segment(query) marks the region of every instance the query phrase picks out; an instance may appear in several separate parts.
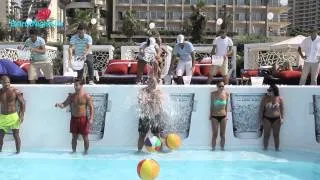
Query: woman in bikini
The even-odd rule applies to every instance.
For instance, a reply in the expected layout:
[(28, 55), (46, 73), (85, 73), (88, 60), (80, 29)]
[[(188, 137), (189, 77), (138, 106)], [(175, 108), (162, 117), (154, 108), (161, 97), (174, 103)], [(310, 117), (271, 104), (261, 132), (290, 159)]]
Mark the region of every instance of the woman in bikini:
[(263, 98), (262, 102), (261, 107), (263, 111), (263, 116), (262, 120), (263, 120), (262, 124), (263, 124), (264, 137), (263, 142), (264, 140), (264, 150), (267, 150), (268, 146), (269, 137), (270, 137), (271, 130), (272, 128), (274, 138), (274, 142), (276, 151), (279, 151), (279, 137), (281, 124), (283, 123), (283, 108), (283, 101), (282, 97), (280, 97), (278, 88), (276, 85), (272, 84), (268, 89), (268, 94)]
[(211, 93), (211, 99), (210, 118), (212, 125), (212, 129), (213, 133), (212, 138), (212, 150), (215, 150), (216, 143), (216, 139), (218, 134), (218, 129), (220, 125), (220, 133), (221, 143), (220, 141), (221, 150), (224, 150), (225, 140), (225, 135), (227, 115), (227, 107), (229, 94), (228, 92), (224, 90), (224, 84), (222, 81), (217, 84), (218, 90)]

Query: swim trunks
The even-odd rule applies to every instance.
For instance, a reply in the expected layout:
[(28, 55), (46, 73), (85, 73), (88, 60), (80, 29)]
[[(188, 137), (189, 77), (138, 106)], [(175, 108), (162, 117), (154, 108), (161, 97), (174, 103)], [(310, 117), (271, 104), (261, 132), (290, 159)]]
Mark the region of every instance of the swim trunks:
[(89, 124), (86, 116), (81, 116), (83, 117), (71, 117), (70, 126), (70, 132), (74, 134), (78, 134), (87, 135), (89, 134)]
[(7, 130), (14, 129), (19, 129), (20, 125), (20, 120), (19, 116), (17, 112), (15, 112), (10, 114), (4, 115), (5, 114), (0, 114), (0, 129), (1, 129), (6, 133), (9, 131)]
[(142, 118), (139, 118), (139, 122), (138, 131), (140, 134), (147, 134), (150, 128), (151, 128), (151, 132), (154, 134), (157, 134), (162, 133), (163, 129), (163, 125), (160, 121), (160, 116), (156, 116), (154, 119), (146, 117)]

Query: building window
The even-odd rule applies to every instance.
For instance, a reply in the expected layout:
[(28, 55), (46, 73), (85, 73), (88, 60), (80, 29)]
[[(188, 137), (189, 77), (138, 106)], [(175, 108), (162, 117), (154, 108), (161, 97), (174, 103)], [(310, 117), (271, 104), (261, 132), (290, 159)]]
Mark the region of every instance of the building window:
[(219, 0), (219, 5), (232, 5), (233, 4), (233, 0)]
[(118, 12), (118, 18), (119, 20), (123, 20), (123, 12)]
[(136, 11), (137, 18), (140, 19), (148, 19), (148, 13), (145, 11)]
[(216, 0), (205, 0), (207, 6), (208, 5), (216, 5)]
[(151, 11), (151, 19), (164, 19), (165, 15), (166, 14), (162, 11)]
[(214, 12), (207, 12), (206, 15), (207, 13), (207, 18), (210, 20), (215, 20), (216, 18), (216, 13)]
[(182, 13), (178, 11), (173, 11), (175, 12), (170, 11), (172, 12), (167, 12), (167, 19), (177, 19), (177, 20), (181, 19)]
[(246, 21), (246, 13), (239, 13), (235, 14), (235, 20), (240, 21)]
[(168, 4), (182, 4), (182, 0), (168, 0), (168, 2), (167, 0)]
[(133, 4), (147, 4), (148, 3), (147, 0), (133, 0)]
[(248, 0), (236, 0), (236, 5), (240, 6), (245, 5), (249, 5), (250, 3), (250, 1)]
[(192, 14), (192, 12), (184, 12), (184, 18), (189, 18)]
[(167, 30), (172, 31), (180, 31), (181, 30), (181, 26), (179, 25), (168, 25), (167, 28)]
[(246, 32), (246, 28), (244, 27), (239, 27), (235, 28), (235, 30), (238, 34), (242, 35), (240, 34), (245, 34)]
[(118, 3), (121, 4), (129, 4), (129, 0), (118, 0)]
[(151, 4), (164, 4), (164, 0), (151, 0)]
[(262, 16), (262, 14), (260, 13), (251, 13), (251, 20), (254, 21), (263, 21)]
[(263, 1), (262, 3), (263, 0), (252, 0), (252, 3), (251, 1), (252, 6), (259, 6), (263, 5)]

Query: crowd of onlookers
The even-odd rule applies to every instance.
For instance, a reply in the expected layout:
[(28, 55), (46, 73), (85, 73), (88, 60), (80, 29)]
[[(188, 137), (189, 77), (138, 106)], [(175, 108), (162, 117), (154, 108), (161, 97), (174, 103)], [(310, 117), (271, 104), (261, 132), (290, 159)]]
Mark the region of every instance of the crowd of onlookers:
[[(181, 34), (177, 36), (176, 43), (172, 49), (164, 43), (159, 35), (149, 36), (145, 42), (141, 43), (138, 54), (136, 58), (137, 64), (137, 69), (136, 84), (144, 83), (142, 76), (145, 70), (145, 66), (148, 65), (152, 67), (148, 73), (149, 74), (157, 75), (158, 81), (162, 81), (166, 84), (171, 84), (172, 80), (177, 84), (184, 84), (184, 76), (192, 77), (196, 70), (196, 66), (195, 49), (192, 43), (185, 40), (185, 36)], [(309, 37), (305, 38), (298, 48), (299, 55), (304, 59), (304, 63), (302, 67), (294, 69), (288, 60), (281, 64), (273, 64), (273, 67), (268, 69), (260, 69), (259, 76), (265, 77), (267, 83), (277, 83), (277, 79), (282, 71), (299, 71), (300, 85), (306, 84), (306, 80), (310, 73), (311, 85), (316, 85), (319, 72), (320, 50), (320, 39), (318, 35), (318, 30), (314, 29)], [(92, 45), (92, 39), (90, 35), (86, 33), (86, 25), (80, 24), (75, 35), (71, 37), (69, 45), (68, 58), (69, 63), (73, 70), (77, 72), (79, 79), (83, 79), (84, 63), (87, 63), (89, 84), (94, 84), (94, 77), (93, 56), (91, 47)], [(53, 84), (53, 75), (52, 64), (46, 55), (45, 41), (37, 33), (37, 29), (31, 29), (29, 33), (30, 37), (25, 41), (24, 48), (28, 47), (31, 52), (30, 67), (28, 71), (28, 78), (30, 83), (34, 83), (38, 79), (37, 75), (37, 71), (41, 69), (46, 79)], [(207, 84), (211, 84), (214, 76), (218, 73), (222, 76), (224, 84), (229, 84), (228, 61), (228, 57), (233, 55), (232, 47), (233, 43), (232, 39), (227, 36), (225, 31), (221, 30), (218, 37), (215, 38), (212, 44), (211, 59), (206, 65), (210, 65), (210, 69), (207, 75)], [(162, 73), (167, 60), (170, 55), (171, 63), (165, 76)]]

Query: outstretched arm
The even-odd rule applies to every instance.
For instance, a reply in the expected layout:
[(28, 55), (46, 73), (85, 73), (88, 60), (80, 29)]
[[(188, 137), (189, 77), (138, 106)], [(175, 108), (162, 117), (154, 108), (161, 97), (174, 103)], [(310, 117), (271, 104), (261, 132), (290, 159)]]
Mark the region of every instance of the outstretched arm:
[(93, 98), (91, 96), (87, 95), (87, 98), (86, 96), (88, 104), (90, 113), (89, 122), (89, 124), (92, 124), (93, 123), (94, 113), (94, 109)]
[(56, 103), (55, 106), (56, 107), (62, 108), (61, 109), (66, 107), (67, 106), (71, 104), (71, 95), (69, 95), (66, 100), (62, 103)]

